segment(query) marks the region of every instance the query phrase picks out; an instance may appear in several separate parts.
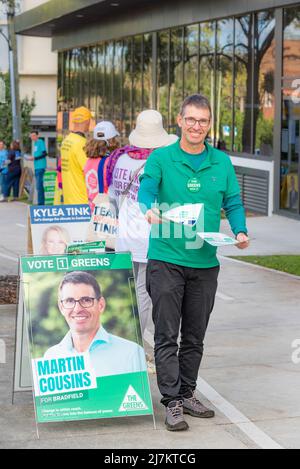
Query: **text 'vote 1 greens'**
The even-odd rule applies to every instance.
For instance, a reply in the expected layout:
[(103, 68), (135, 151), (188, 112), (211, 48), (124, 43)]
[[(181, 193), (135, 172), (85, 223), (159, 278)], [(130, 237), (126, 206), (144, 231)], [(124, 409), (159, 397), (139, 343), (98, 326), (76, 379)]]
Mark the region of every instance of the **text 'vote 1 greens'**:
[(153, 409), (142, 340), (133, 275), (132, 261), (130, 254), (88, 254), (73, 256), (69, 255), (45, 257), (22, 257), (21, 264), (27, 324), (30, 340), (30, 350), (37, 418), (38, 423), (93, 419), (128, 416), (153, 415)]

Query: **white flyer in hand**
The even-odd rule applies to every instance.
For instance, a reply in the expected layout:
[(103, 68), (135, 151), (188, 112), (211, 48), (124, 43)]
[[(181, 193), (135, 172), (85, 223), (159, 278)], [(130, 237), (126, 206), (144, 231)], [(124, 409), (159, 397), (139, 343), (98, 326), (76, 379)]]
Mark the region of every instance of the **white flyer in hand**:
[(202, 233), (197, 233), (198, 236), (206, 242), (215, 247), (219, 247), (233, 245), (239, 244), (239, 242), (235, 239), (225, 234), (220, 233), (208, 232), (204, 232)]
[(170, 210), (162, 214), (163, 219), (166, 219), (172, 222), (184, 225), (193, 227), (197, 222), (203, 209), (204, 204), (187, 204)]

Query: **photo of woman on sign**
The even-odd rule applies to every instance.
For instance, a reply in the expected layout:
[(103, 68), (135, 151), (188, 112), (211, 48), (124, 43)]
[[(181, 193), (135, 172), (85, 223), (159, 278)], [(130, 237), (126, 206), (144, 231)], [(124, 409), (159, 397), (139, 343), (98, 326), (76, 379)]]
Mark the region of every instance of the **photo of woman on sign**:
[(50, 255), (61, 255), (65, 253), (67, 247), (70, 242), (70, 237), (67, 231), (63, 228), (59, 226), (52, 226), (47, 228), (43, 234), (42, 243), (40, 253), (47, 256)]

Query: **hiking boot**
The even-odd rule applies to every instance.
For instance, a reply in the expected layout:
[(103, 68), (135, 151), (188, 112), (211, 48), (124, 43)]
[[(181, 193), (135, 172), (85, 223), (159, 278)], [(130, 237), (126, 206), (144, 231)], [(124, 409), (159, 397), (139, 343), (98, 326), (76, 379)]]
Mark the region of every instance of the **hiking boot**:
[(184, 419), (183, 412), (183, 401), (171, 401), (166, 409), (166, 419), (165, 423), (168, 431), (184, 431), (188, 430), (189, 426), (188, 425)]
[(191, 416), (206, 419), (213, 418), (215, 417), (215, 413), (213, 410), (209, 409), (202, 404), (195, 396), (195, 393), (193, 393), (192, 397), (188, 398), (184, 398), (183, 403), (183, 413), (191, 415)]

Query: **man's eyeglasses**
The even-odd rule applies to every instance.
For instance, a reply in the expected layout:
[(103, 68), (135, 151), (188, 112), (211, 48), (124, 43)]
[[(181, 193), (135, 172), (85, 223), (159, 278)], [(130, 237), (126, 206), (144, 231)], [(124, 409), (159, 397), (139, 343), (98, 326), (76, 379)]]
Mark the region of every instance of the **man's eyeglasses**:
[(89, 308), (93, 306), (94, 306), (95, 300), (97, 300), (97, 298), (85, 297), (83, 297), (78, 300), (76, 300), (73, 298), (68, 298), (64, 300), (61, 300), (61, 302), (62, 306), (66, 309), (70, 309), (70, 310), (75, 308), (77, 303), (79, 303), (82, 308)]
[(207, 128), (210, 124), (211, 121), (208, 119), (200, 119), (198, 120), (192, 117), (185, 117), (184, 119), (187, 126), (190, 127), (194, 127), (197, 123), (203, 128)]

